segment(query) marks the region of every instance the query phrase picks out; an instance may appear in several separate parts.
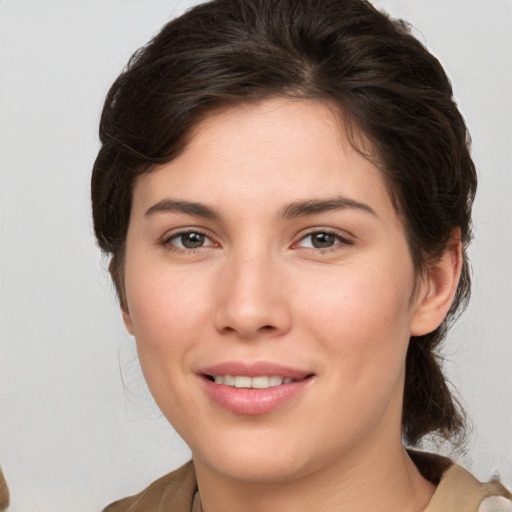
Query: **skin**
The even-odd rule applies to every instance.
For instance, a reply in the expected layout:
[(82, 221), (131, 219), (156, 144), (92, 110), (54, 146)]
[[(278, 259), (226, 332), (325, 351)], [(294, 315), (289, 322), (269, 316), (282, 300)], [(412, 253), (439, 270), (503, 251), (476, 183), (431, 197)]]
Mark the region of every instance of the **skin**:
[[(185, 151), (175, 160), (139, 177), (136, 183), (127, 238), (125, 270), (126, 304), (123, 315), (128, 331), (135, 336), (143, 372), (157, 404), (192, 450), (204, 511), (413, 511), (424, 510), (435, 488), (421, 477), (406, 453), (401, 442), (401, 418), (406, 352), (410, 336), (428, 333), (441, 323), (450, 305), (460, 271), (460, 245), (455, 238), (440, 261), (426, 275), (418, 276), (414, 270), (402, 225), (392, 205), (380, 171), (346, 142), (338, 117), (327, 104), (310, 100), (273, 99), (220, 111), (198, 124)], [(232, 360), (245, 362), (266, 361), (301, 369), (311, 375), (303, 389), (289, 401), (269, 413), (256, 415), (238, 414), (219, 406), (206, 392), (200, 370), (206, 366)], [(288, 205), (341, 198), (348, 205), (314, 211)], [(184, 247), (183, 230), (206, 235), (196, 249)], [(184, 201), (205, 204), (209, 210), (183, 207)], [(319, 238), (327, 244), (319, 249), (313, 242)]]

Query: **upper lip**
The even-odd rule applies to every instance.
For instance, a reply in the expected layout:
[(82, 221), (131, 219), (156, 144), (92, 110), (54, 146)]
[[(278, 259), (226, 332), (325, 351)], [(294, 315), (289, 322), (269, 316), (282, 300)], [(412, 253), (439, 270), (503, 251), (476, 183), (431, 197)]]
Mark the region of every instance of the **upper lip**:
[(301, 380), (314, 373), (313, 372), (265, 361), (250, 362), (234, 361), (227, 361), (216, 364), (210, 366), (202, 367), (198, 373), (203, 375), (214, 376), (222, 375), (258, 377), (259, 376), (280, 376), (284, 378), (291, 378), (295, 380)]

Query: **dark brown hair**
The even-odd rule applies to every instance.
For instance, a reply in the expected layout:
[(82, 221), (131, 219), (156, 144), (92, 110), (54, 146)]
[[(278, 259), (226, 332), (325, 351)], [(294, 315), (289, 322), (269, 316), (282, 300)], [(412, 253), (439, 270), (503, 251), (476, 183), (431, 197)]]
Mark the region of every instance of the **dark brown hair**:
[(476, 188), (476, 173), (469, 152), (469, 135), (452, 96), (452, 87), (441, 65), (410, 32), (405, 22), (391, 19), (364, 0), (216, 0), (197, 6), (168, 24), (144, 47), (137, 51), (111, 88), (106, 99), (100, 126), (101, 147), (92, 173), (92, 198), (95, 233), (101, 249), (112, 255), (111, 269), (123, 307), (124, 303), (123, 259), (134, 181), (139, 174), (150, 171), (154, 165), (169, 162), (183, 150), (190, 130), (207, 112), (233, 103), (282, 96), (326, 100), (337, 107), (345, 123), (371, 143), (371, 157), (383, 172), (394, 206), (404, 225), (415, 269), (420, 273), (443, 254), (455, 228), (460, 228), (463, 248), (463, 269), (455, 299), (445, 322), (430, 334), (411, 338), (407, 358), (402, 427), (405, 441), (413, 445), (427, 433), (454, 440), (464, 429), (464, 418), (446, 383), (437, 353), (450, 322), (469, 300), (470, 276), (465, 250), (471, 238), (471, 208)]

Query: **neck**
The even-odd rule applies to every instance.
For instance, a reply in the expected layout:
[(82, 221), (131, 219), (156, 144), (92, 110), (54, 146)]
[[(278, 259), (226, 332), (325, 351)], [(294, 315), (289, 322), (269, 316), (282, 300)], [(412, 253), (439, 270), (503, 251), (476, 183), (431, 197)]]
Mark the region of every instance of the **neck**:
[(398, 510), (405, 512), (420, 512), (425, 509), (435, 490), (435, 486), (423, 478), (403, 447), (400, 439), (397, 446), (383, 450), (381, 446), (365, 447), (365, 454), (349, 454), (341, 461), (308, 474), (301, 478), (276, 483), (240, 481), (217, 473), (213, 473), (196, 460), (196, 467), (203, 512), (224, 512), (231, 509), (240, 512), (365, 512), (369, 510), (375, 512), (390, 512)]

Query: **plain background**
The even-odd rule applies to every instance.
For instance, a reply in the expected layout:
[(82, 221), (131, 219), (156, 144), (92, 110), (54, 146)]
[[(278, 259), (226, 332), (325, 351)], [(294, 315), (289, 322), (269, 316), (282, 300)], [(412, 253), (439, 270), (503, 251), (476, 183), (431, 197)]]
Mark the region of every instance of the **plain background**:
[[(171, 17), (191, 4), (168, 0), (0, 0), (0, 455), (0, 460), (12, 492), (12, 512), (99, 511), (112, 500), (135, 492), (189, 458), (187, 449), (161, 416), (144, 385), (137, 362), (133, 340), (124, 331), (104, 260), (95, 246), (92, 235), (88, 192), (90, 170), (98, 148), (97, 128), (103, 97), (133, 51), (146, 41)], [(470, 253), (475, 276), (472, 305), (456, 326), (446, 346), (446, 368), (475, 425), (468, 455), (459, 459), (483, 480), (498, 471), (506, 485), (512, 487), (512, 171), (512, 58), (512, 4), (511, 0), (379, 0), (376, 4), (412, 23), (420, 39), (438, 56), (452, 78), (456, 96), (474, 139), (474, 155), (480, 175), (480, 187), (475, 209), (475, 241)]]

